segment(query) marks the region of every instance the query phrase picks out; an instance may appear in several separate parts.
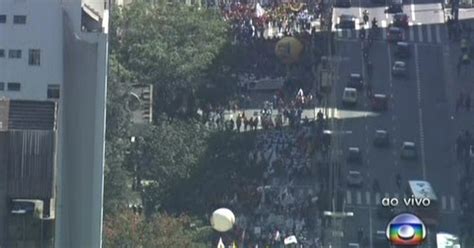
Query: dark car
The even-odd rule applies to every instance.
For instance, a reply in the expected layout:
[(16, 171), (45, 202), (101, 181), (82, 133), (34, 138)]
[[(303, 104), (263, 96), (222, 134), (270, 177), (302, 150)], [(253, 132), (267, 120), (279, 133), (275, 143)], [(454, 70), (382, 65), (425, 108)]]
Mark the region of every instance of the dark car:
[(410, 47), (408, 43), (406, 42), (397, 42), (395, 52), (395, 56), (399, 58), (409, 58), (411, 54), (410, 53)]
[(334, 5), (335, 7), (346, 8), (350, 8), (351, 6), (351, 0), (336, 0)]
[(391, 13), (389, 14), (399, 13), (403, 12), (403, 4), (402, 0), (390, 0), (389, 6), (385, 11), (385, 13)]
[(362, 74), (355, 73), (351, 73), (349, 77), (349, 80), (347, 84), (347, 87), (354, 88), (358, 90), (364, 89), (363, 88), (364, 86), (363, 79), (361, 75)]
[(395, 27), (390, 27), (388, 30), (387, 36), (387, 40), (390, 42), (396, 42), (403, 41), (404, 39), (404, 32), (401, 28)]
[(388, 108), (388, 100), (386, 95), (382, 94), (374, 94), (372, 98), (372, 102), (371, 103), (373, 112), (374, 111), (386, 111)]
[(347, 157), (347, 162), (352, 163), (361, 163), (362, 161), (362, 154), (359, 148), (357, 147), (349, 147)]
[(376, 130), (373, 142), (374, 146), (379, 147), (388, 147), (390, 144), (390, 140), (388, 132), (385, 130)]
[(345, 29), (355, 29), (355, 16), (351, 15), (342, 15), (340, 16), (339, 17), (339, 21), (336, 26), (336, 28)]
[(404, 28), (408, 28), (409, 25), (408, 18), (407, 14), (403, 13), (396, 13), (393, 17), (393, 26), (396, 27)]

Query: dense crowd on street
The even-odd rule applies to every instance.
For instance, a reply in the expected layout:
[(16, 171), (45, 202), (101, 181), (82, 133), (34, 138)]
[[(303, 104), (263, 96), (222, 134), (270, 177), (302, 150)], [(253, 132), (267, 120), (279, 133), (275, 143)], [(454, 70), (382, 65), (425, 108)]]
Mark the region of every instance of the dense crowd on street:
[(270, 244), (272, 248), (282, 246), (284, 238), (294, 235), (300, 244), (305, 243), (307, 247), (318, 247), (318, 234), (321, 230), (317, 204), (319, 185), (314, 185), (314, 178), (317, 172), (316, 168), (312, 163), (311, 156), (314, 151), (314, 146), (311, 141), (313, 136), (310, 126), (304, 126), (298, 129), (280, 130), (276, 129), (260, 132), (257, 137), (257, 143), (254, 149), (248, 153), (248, 163), (252, 166), (258, 166), (263, 167), (262, 181), (248, 181), (244, 178), (240, 178), (236, 188), (231, 190), (233, 194), (223, 198), (221, 204), (231, 206), (239, 215), (234, 232), (234, 237), (238, 237), (238, 243), (248, 247), (265, 247)]
[(308, 33), (308, 34), (315, 30), (313, 23), (320, 16), (322, 5), (322, 1), (316, 2), (285, 2), (278, 0), (265, 0), (258, 3), (256, 2), (237, 1), (229, 2), (221, 2), (220, 7), (222, 13), (225, 19), (231, 23), (233, 30), (236, 35), (236, 40), (242, 42), (250, 42), (255, 39), (271, 39)]

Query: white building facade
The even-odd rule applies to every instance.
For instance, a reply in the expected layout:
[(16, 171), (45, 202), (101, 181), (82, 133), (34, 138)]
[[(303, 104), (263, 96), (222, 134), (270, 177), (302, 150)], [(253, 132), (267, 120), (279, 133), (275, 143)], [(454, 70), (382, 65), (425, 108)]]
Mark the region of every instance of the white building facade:
[[(55, 155), (55, 175), (54, 180), (55, 194), (55, 236), (54, 241), (55, 247), (102, 247), (102, 212), (106, 93), (108, 41), (108, 0), (0, 0), (0, 99), (15, 100), (52, 101), (57, 104), (56, 130), (57, 136)], [(0, 228), (0, 247), (4, 247), (4, 228)]]

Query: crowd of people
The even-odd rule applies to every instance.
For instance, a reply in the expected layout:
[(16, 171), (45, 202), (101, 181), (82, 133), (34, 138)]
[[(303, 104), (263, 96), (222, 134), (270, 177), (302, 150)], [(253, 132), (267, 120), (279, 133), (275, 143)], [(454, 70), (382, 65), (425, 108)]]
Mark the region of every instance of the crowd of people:
[(314, 21), (319, 18), (322, 6), (322, 1), (317, 2), (295, 2), (271, 1), (266, 0), (261, 2), (242, 2), (238, 1), (221, 3), (220, 8), (225, 20), (230, 22), (236, 35), (236, 41), (245, 42), (250, 42), (256, 39), (273, 39), (285, 36), (290, 36), (313, 32), (315, 28)]
[(314, 178), (317, 170), (311, 160), (312, 140), (311, 128), (304, 127), (298, 130), (294, 129), (288, 130), (271, 130), (259, 133), (257, 137), (257, 143), (254, 149), (248, 153), (248, 161), (252, 166), (263, 166), (262, 180), (258, 182), (244, 182), (239, 191), (223, 199), (223, 204), (231, 206), (240, 213), (234, 231), (234, 238), (238, 237), (238, 243), (246, 247), (265, 247), (269, 245), (273, 247), (283, 247), (284, 239), (294, 235), (299, 244), (307, 244), (303, 247), (319, 247), (318, 235), (321, 231), (321, 223), (318, 212), (318, 197), (319, 185), (315, 185)]

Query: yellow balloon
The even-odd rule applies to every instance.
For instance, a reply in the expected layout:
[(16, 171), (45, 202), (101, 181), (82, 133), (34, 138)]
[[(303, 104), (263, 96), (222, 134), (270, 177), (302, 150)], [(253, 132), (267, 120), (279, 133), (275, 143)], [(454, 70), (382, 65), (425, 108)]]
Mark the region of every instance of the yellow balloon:
[(290, 64), (295, 63), (299, 59), (301, 54), (303, 50), (303, 45), (300, 41), (293, 37), (285, 37), (278, 41), (275, 47), (275, 52), (282, 62), (286, 64)]

